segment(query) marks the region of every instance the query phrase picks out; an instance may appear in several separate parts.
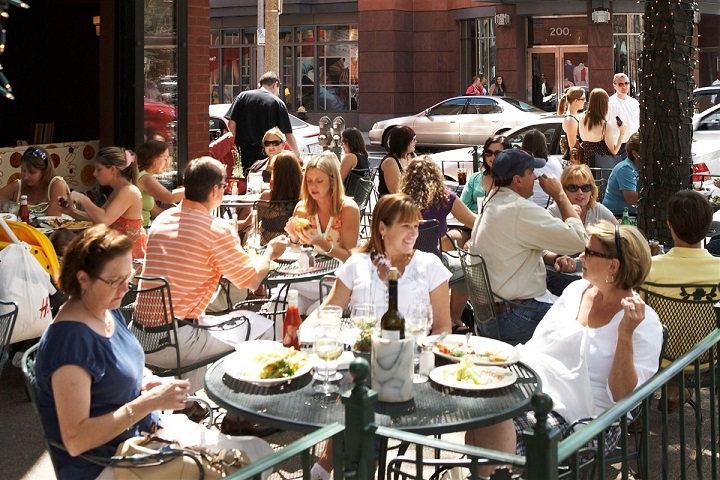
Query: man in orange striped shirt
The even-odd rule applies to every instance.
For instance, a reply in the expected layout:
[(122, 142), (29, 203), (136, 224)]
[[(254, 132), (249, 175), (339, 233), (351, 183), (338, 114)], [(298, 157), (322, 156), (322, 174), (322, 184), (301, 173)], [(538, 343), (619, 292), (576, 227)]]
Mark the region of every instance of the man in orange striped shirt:
[[(169, 282), (175, 317), (195, 320), (201, 317), (208, 305), (222, 275), (239, 288), (257, 289), (269, 271), (270, 261), (280, 256), (288, 245), (286, 237), (278, 237), (269, 242), (263, 256), (253, 259), (244, 252), (237, 233), (227, 221), (213, 216), (211, 212), (221, 204), (225, 185), (225, 167), (218, 161), (209, 157), (201, 157), (190, 162), (184, 171), (185, 198), (179, 205), (161, 213), (153, 222), (149, 232), (143, 275), (163, 277)], [(210, 332), (184, 324), (178, 326), (178, 340), (180, 347), (181, 365), (191, 364), (225, 351), (231, 352), (234, 347), (212, 336)], [(146, 361), (154, 365), (172, 368), (176, 366), (175, 349), (167, 348), (158, 352), (147, 354)], [(272, 321), (252, 325), (250, 339), (273, 333)], [(193, 371), (190, 377), (194, 391), (201, 388), (204, 369)], [(245, 325), (236, 329), (243, 340), (246, 332)], [(141, 312), (144, 308), (141, 296), (135, 309)]]

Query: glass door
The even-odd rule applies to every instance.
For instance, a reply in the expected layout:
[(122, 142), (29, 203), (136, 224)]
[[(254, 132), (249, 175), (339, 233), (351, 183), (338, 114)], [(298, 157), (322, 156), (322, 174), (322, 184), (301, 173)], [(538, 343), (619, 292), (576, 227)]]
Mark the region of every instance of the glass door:
[(565, 89), (574, 85), (583, 86), (587, 88), (589, 79), (589, 67), (587, 63), (587, 47), (570, 46), (570, 47), (543, 46), (528, 49), (528, 77), (526, 83), (529, 101), (537, 107), (550, 112), (556, 111), (558, 102)]

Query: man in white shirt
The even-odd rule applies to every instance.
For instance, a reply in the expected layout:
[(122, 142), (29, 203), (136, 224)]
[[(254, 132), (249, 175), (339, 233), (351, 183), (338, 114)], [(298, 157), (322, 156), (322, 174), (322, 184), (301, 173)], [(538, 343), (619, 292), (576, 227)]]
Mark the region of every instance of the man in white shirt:
[[(712, 82), (711, 86), (720, 86), (720, 68), (716, 74), (716, 80)], [(712, 95), (711, 98), (710, 102), (714, 105), (716, 101), (717, 97), (717, 95)]]
[(537, 324), (551, 306), (546, 286), (546, 265), (552, 266), (558, 271), (575, 271), (575, 260), (567, 256), (582, 251), (587, 240), (582, 222), (556, 177), (544, 175), (539, 178), (540, 187), (558, 204), (563, 220), (556, 218), (528, 199), (532, 194), (536, 176), (533, 169), (544, 167), (545, 162), (519, 149), (509, 149), (498, 154), (493, 163), (492, 172), (495, 187), (487, 195), (473, 229), (470, 249), (471, 253), (482, 255), (486, 262), (493, 292), (498, 296), (516, 303), (512, 304), (496, 299), (497, 319), (481, 326), (481, 334), (514, 344), (526, 342), (532, 335)]
[(616, 93), (609, 97), (609, 103), (608, 114), (606, 118), (609, 126), (613, 127), (617, 134), (617, 116), (626, 125), (626, 129), (622, 141), (620, 148), (616, 154), (626, 158), (626, 143), (632, 134), (639, 130), (640, 118), (639, 102), (628, 94), (630, 90), (630, 82), (628, 76), (623, 73), (616, 73), (613, 79), (613, 86)]

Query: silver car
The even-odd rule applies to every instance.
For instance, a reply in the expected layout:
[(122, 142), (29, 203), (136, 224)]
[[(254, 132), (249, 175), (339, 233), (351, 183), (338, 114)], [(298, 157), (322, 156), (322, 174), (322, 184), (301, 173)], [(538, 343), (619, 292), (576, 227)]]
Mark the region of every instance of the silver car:
[(445, 100), (415, 115), (393, 118), (375, 123), (369, 133), (370, 143), (387, 148), (387, 140), (390, 129), (395, 126), (402, 125), (409, 126), (415, 131), (417, 140), (416, 145), (422, 147), (456, 147), (483, 144), (488, 137), (508, 130), (539, 118), (547, 112), (519, 100), (509, 97), (479, 96), (460, 96)]

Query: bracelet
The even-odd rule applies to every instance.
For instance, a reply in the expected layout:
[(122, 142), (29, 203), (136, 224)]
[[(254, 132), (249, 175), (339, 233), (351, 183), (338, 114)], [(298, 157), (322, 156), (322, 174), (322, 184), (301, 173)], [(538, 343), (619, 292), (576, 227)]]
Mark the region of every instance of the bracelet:
[(125, 409), (125, 412), (129, 423), (128, 430), (130, 430), (133, 426), (135, 422), (134, 421), (134, 413), (133, 409), (128, 402), (124, 405)]
[(331, 242), (331, 248), (324, 253), (329, 256), (332, 252), (334, 250), (335, 244)]

